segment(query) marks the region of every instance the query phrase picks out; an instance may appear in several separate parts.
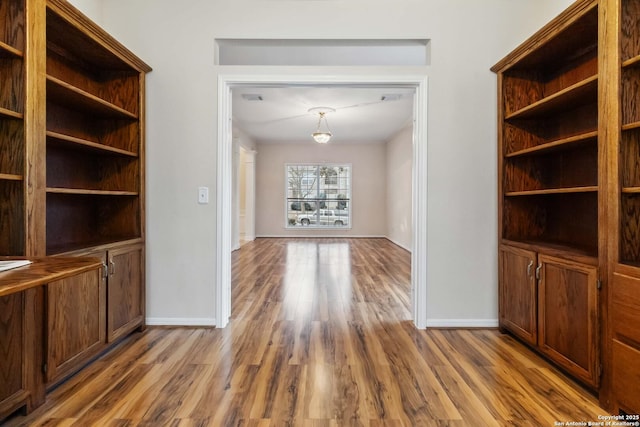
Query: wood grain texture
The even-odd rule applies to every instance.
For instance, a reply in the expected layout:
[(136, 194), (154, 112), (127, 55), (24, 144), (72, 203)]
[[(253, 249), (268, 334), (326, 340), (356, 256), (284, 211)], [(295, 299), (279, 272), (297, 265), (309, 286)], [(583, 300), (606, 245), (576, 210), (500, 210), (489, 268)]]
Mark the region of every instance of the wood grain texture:
[[(33, 262), (27, 266), (2, 272), (0, 272), (0, 296), (8, 295), (43, 285), (53, 281), (62, 279), (91, 270), (103, 266), (99, 259), (87, 257), (82, 258), (76, 257), (49, 257), (45, 258), (30, 258)], [(16, 259), (16, 257), (0, 257), (1, 260), (5, 260)]]
[(598, 368), (599, 364), (599, 312), (596, 267), (587, 266), (540, 254), (537, 259), (542, 266), (538, 292), (539, 347), (545, 354), (586, 383), (597, 389), (599, 382)]
[(143, 265), (144, 265), (144, 245), (137, 244), (108, 251), (108, 265), (109, 271), (107, 293), (108, 297), (107, 304), (107, 341), (112, 342), (144, 324), (145, 304), (145, 285)]
[(23, 181), (12, 181), (0, 180), (0, 256), (17, 255), (24, 255), (25, 251), (24, 243), (25, 239)]
[(622, 70), (621, 77), (620, 95), (621, 99), (622, 124), (624, 125), (640, 121), (640, 68), (635, 67), (633, 68), (626, 68)]
[(230, 426), (459, 426), (552, 425), (554, 420), (595, 420), (603, 412), (592, 396), (512, 338), (492, 330), (417, 330), (410, 321), (410, 254), (384, 239), (257, 239), (233, 253), (233, 305), (231, 322), (226, 329), (180, 328), (149, 328), (144, 334), (136, 334), (53, 391), (44, 405), (27, 417), (18, 416), (8, 420), (5, 426), (83, 425)]
[(500, 266), (499, 270), (500, 278), (499, 283), (500, 287), (499, 294), (500, 326), (507, 329), (526, 342), (532, 345), (537, 345), (537, 282), (535, 278), (535, 270), (538, 264), (536, 252), (521, 249), (503, 245), (500, 247), (499, 260)]
[(78, 369), (91, 357), (97, 354), (105, 345), (106, 328), (105, 319), (106, 295), (100, 267), (90, 271), (52, 282), (47, 285), (47, 365), (46, 377), (48, 385), (53, 385)]
[(640, 55), (640, 32), (638, 32), (638, 28), (640, 28), (640, 1), (636, 0), (625, 0), (621, 2), (620, 45), (621, 56), (622, 62)]
[(618, 340), (614, 339), (612, 342), (612, 359), (613, 373), (612, 377), (613, 391), (616, 401), (616, 406), (630, 414), (636, 414), (640, 413), (640, 350), (630, 346)]
[(640, 195), (636, 194), (623, 194), (621, 198), (620, 221), (620, 262), (635, 265), (640, 265)]
[(0, 107), (20, 114), (24, 113), (25, 97), (24, 66), (24, 60), (21, 58), (4, 58), (0, 57)]
[(5, 0), (0, 5), (0, 41), (15, 48), (20, 51), (24, 51), (25, 43), (25, 0)]
[(22, 358), (24, 351), (24, 321), (23, 317), (24, 293), (19, 293), (0, 297), (0, 362), (0, 402), (4, 401), (16, 393), (24, 390)]

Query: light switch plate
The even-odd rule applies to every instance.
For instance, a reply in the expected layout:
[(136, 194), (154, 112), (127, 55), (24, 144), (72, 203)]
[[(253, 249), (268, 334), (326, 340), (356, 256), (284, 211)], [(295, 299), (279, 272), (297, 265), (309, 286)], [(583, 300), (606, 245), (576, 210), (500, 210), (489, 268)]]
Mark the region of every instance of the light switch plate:
[(198, 203), (201, 204), (208, 204), (209, 202), (209, 191), (208, 187), (199, 187), (198, 190)]

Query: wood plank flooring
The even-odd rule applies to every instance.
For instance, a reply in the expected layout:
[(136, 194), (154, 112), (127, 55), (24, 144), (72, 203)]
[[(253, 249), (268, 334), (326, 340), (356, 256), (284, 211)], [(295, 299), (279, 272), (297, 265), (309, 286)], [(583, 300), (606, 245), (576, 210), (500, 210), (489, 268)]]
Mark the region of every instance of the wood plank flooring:
[(258, 239), (233, 253), (233, 316), (228, 328), (153, 328), (133, 336), (49, 394), (46, 404), (27, 417), (17, 416), (6, 421), (7, 426), (286, 426), (553, 426), (555, 422), (594, 421), (603, 413), (595, 398), (514, 339), (495, 330), (415, 330), (410, 319), (410, 254), (384, 239)]

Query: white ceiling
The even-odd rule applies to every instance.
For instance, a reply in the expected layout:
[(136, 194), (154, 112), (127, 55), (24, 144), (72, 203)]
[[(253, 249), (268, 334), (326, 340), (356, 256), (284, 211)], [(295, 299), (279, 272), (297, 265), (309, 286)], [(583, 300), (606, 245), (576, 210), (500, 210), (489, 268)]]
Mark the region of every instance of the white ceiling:
[[(303, 143), (311, 141), (311, 133), (317, 129), (318, 115), (307, 111), (315, 107), (331, 107), (337, 111), (326, 114), (327, 121), (333, 137), (330, 143), (376, 143), (388, 141), (399, 131), (412, 123), (414, 88), (393, 87), (297, 86), (286, 87), (237, 87), (232, 89), (233, 98), (232, 105), (233, 124), (259, 143), (279, 142), (284, 143)], [(263, 100), (249, 100), (244, 98), (248, 95), (257, 95)]]

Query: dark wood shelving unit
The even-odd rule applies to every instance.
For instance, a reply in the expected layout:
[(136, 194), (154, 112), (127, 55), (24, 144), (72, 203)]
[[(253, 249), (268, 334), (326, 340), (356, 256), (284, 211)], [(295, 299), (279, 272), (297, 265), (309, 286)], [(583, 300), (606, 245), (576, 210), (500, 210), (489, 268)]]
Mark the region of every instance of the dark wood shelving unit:
[[(0, 178), (0, 256), (84, 259), (83, 254), (101, 260), (97, 268), (14, 295), (0, 296), (0, 307), (10, 307), (17, 323), (25, 307), (32, 307), (44, 324), (35, 323), (33, 332), (0, 327), (0, 339), (15, 339), (19, 331), (36, 334), (42, 328), (42, 336), (23, 338), (34, 348), (0, 356), (0, 421), (14, 410), (24, 407), (29, 411), (43, 402), (44, 390), (62, 382), (118, 339), (145, 325), (145, 283), (144, 260), (145, 225), (145, 140), (144, 123), (145, 75), (151, 68), (65, 0), (8, 0), (0, 2)], [(10, 372), (4, 372), (5, 358), (24, 357), (18, 370), (12, 358)], [(43, 359), (37, 363), (27, 358), (34, 355)], [(49, 365), (44, 375), (42, 363)]]

